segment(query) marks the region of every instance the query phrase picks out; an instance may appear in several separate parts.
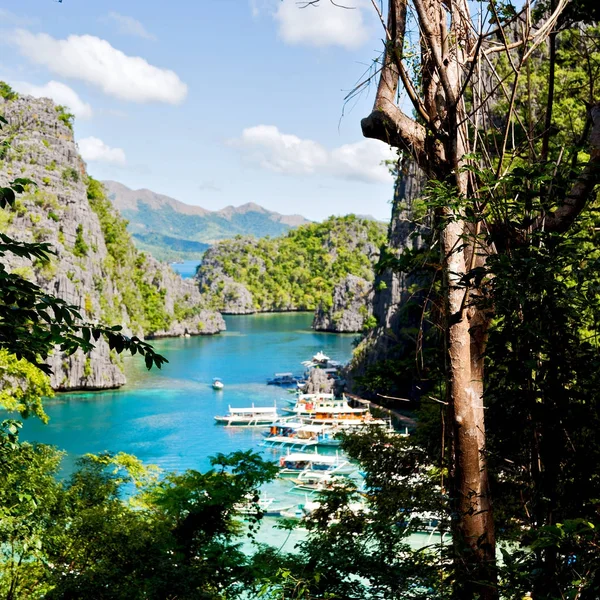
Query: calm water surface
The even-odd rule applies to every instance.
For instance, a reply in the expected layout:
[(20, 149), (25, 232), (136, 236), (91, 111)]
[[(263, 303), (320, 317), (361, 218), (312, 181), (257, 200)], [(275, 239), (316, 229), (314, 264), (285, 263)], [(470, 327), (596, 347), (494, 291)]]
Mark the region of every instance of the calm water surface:
[[(25, 421), (22, 439), (52, 444), (66, 451), (65, 470), (70, 470), (77, 455), (106, 451), (133, 453), (144, 461), (169, 470), (204, 469), (209, 465), (208, 458), (217, 452), (256, 449), (263, 436), (260, 429), (227, 428), (214, 424), (214, 415), (226, 413), (229, 404), (234, 407), (274, 405), (285, 406), (283, 399), (290, 396), (284, 389), (264, 384), (267, 378), (280, 371), (302, 372), (301, 362), (321, 350), (336, 360), (347, 361), (351, 354), (354, 336), (319, 333), (311, 331), (312, 313), (290, 313), (226, 317), (227, 331), (220, 335), (155, 341), (155, 348), (171, 361), (160, 370), (146, 371), (139, 357), (127, 357), (126, 362), (127, 386), (116, 391), (61, 395), (45, 404), (51, 422), (46, 426), (35, 420)], [(212, 377), (221, 377), (226, 385), (222, 392), (211, 389)]]
[(188, 260), (180, 263), (171, 263), (171, 267), (176, 273), (180, 274), (182, 278), (190, 278), (194, 276), (199, 265), (201, 261), (197, 260)]

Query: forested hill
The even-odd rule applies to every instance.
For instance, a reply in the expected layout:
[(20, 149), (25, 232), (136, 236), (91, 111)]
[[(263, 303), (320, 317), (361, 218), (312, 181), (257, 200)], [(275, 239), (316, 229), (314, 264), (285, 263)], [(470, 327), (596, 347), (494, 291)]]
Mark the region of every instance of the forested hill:
[[(365, 292), (374, 278), (373, 268), (386, 235), (386, 226), (378, 222), (350, 215), (343, 217), (332, 217), (324, 222), (304, 225), (278, 238), (253, 239), (242, 236), (216, 244), (206, 252), (198, 275), (201, 291), (209, 297), (213, 307), (233, 314), (291, 310), (313, 310), (321, 306), (327, 311), (333, 304), (334, 288), (349, 276), (358, 277)], [(367, 311), (366, 302), (362, 302), (363, 311)]]
[[(126, 223), (109, 202), (102, 185), (88, 176), (73, 137), (72, 116), (48, 100), (6, 94), (7, 98), (0, 98), (0, 112), (8, 121), (0, 133), (1, 151), (0, 180), (2, 184), (16, 177), (26, 177), (35, 182), (18, 199), (13, 209), (0, 210), (0, 230), (21, 241), (50, 243), (57, 254), (48, 262), (34, 262), (13, 258), (7, 266), (57, 296), (81, 308), (83, 317), (90, 321), (123, 326), (127, 332), (148, 336), (215, 333), (225, 327), (220, 314), (203, 309), (197, 287), (175, 275), (169, 267), (136, 250), (126, 229)], [(107, 343), (100, 339), (95, 349), (87, 356), (80, 351), (69, 357), (56, 353), (50, 359), (53, 370), (52, 384), (55, 389), (94, 389), (120, 386), (125, 382), (115, 354), (109, 351)]]
[(238, 234), (251, 235), (258, 238), (266, 236), (277, 236), (286, 232), (291, 228), (307, 223), (306, 219), (299, 215), (284, 215), (266, 210), (257, 204), (250, 202), (237, 207), (229, 206), (218, 211), (210, 211), (198, 206), (189, 205), (169, 197), (146, 189), (132, 190), (120, 183), (113, 181), (104, 181), (110, 200), (128, 222), (128, 228), (138, 249), (147, 251), (159, 260), (199, 259), (207, 248), (216, 241), (233, 237)]

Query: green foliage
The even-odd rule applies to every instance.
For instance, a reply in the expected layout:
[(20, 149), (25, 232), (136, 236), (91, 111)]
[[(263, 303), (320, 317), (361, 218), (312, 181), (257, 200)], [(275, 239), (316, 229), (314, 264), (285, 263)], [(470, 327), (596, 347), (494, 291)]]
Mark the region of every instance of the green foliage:
[[(135, 600), (241, 598), (255, 580), (274, 571), (275, 562), (261, 564), (259, 574), (255, 561), (241, 550), (241, 527), (236, 507), (252, 498), (256, 502), (258, 487), (273, 478), (277, 468), (249, 451), (212, 458), (212, 469), (204, 473), (191, 470), (180, 474), (160, 472), (157, 468), (145, 467), (134, 457), (124, 454), (88, 455), (79, 460), (77, 469), (67, 481), (55, 478), (63, 454), (41, 443), (35, 446), (17, 441), (15, 424), (4, 422), (0, 438), (0, 503), (4, 509), (0, 529), (0, 593), (6, 598), (10, 588), (13, 600), (32, 598), (125, 598)], [(257, 510), (248, 523), (251, 530), (261, 515), (256, 504)], [(126, 487), (133, 491), (128, 502), (119, 499)]]
[[(147, 334), (166, 329), (170, 326), (173, 316), (168, 313), (165, 306), (165, 290), (161, 290), (152, 280), (148, 259), (136, 250), (127, 229), (127, 221), (121, 218), (106, 196), (104, 186), (98, 181), (89, 176), (87, 184), (87, 195), (92, 209), (98, 216), (109, 255), (103, 267), (114, 281), (118, 281), (122, 296), (122, 303), (128, 314), (134, 329), (138, 329)], [(110, 315), (116, 317), (119, 312), (118, 307), (114, 305), (114, 300), (102, 296), (101, 303), (105, 319)]]
[(69, 112), (67, 108), (61, 105), (56, 105), (55, 109), (58, 114), (58, 119), (62, 122), (73, 132), (73, 126), (75, 115)]
[(90, 377), (92, 374), (92, 368), (91, 359), (88, 355), (85, 360), (83, 372), (83, 377), (86, 378)]
[[(349, 273), (368, 279), (373, 280), (373, 267), (368, 250), (379, 247), (384, 241), (385, 231), (381, 224), (350, 215), (345, 217), (332, 217), (322, 223), (305, 225), (291, 231), (281, 238), (255, 240), (242, 237), (221, 242), (208, 251), (198, 273), (201, 280), (214, 281), (222, 271), (225, 276), (245, 285), (252, 294), (255, 308), (260, 311), (287, 309), (312, 310), (321, 303), (325, 306), (331, 306), (333, 286)], [(223, 306), (223, 288), (210, 289), (206, 285), (202, 291), (212, 296), (216, 306)]]
[(16, 99), (19, 95), (5, 82), (0, 80), (0, 97), (7, 101), (11, 101)]
[(69, 182), (73, 182), (77, 183), (80, 178), (79, 172), (75, 168), (71, 167), (66, 167), (62, 173), (62, 178), (63, 182), (67, 183)]
[(78, 257), (82, 258), (88, 254), (89, 248), (84, 238), (83, 231), (83, 227), (80, 223), (76, 229), (76, 239), (73, 248), (73, 254)]
[(54, 393), (50, 385), (49, 377), (38, 368), (25, 360), (17, 358), (0, 348), (0, 406), (6, 410), (19, 412), (22, 417), (36, 416), (46, 423), (47, 417), (44, 412), (42, 404), (42, 397), (52, 397)]

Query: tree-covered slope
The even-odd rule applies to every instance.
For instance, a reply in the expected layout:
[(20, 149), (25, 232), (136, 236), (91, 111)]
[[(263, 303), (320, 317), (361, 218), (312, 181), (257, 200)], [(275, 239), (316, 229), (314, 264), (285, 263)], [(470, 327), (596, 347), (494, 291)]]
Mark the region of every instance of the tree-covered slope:
[[(8, 99), (0, 99), (0, 112), (8, 121), (0, 135), (0, 182), (4, 183), (18, 177), (26, 177), (35, 182), (18, 199), (14, 208), (0, 211), (0, 230), (21, 241), (50, 243), (56, 253), (52, 260), (32, 262), (14, 257), (7, 266), (69, 303), (80, 307), (85, 320), (123, 326), (128, 332), (144, 336), (214, 333), (225, 327), (219, 314), (203, 309), (197, 288), (190, 282), (185, 282), (168, 267), (137, 251), (126, 228), (126, 223), (109, 202), (100, 183), (88, 177), (73, 138), (71, 117), (49, 100), (15, 96)], [(102, 388), (122, 385), (125, 381), (116, 356), (102, 339), (88, 356), (79, 351), (70, 357), (56, 351), (50, 360), (53, 371), (52, 384), (55, 389)]]
[(332, 217), (324, 222), (304, 225), (278, 238), (254, 239), (242, 236), (216, 244), (205, 253), (198, 275), (201, 292), (207, 295), (214, 307), (230, 313), (242, 313), (291, 310), (313, 310), (321, 305), (326, 308), (332, 306), (334, 286), (350, 274), (368, 281), (373, 281), (373, 266), (379, 255), (379, 248), (385, 239), (385, 226), (380, 223), (351, 215), (343, 217)]
[(199, 259), (206, 248), (216, 241), (233, 237), (239, 234), (259, 237), (280, 235), (308, 221), (299, 215), (283, 215), (265, 209), (255, 203), (247, 203), (237, 207), (230, 206), (218, 211), (210, 211), (198, 206), (189, 205), (169, 197), (146, 189), (132, 190), (120, 183), (112, 181), (104, 181), (110, 200), (128, 222), (128, 229), (132, 234), (137, 248), (150, 252), (158, 260)]

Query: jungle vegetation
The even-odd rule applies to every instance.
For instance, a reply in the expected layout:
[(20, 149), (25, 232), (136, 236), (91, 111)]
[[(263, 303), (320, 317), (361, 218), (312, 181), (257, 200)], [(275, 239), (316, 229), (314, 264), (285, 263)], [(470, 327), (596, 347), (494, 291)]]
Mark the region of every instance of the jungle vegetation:
[(238, 236), (215, 244), (204, 256), (204, 260), (198, 271), (200, 282), (217, 282), (216, 286), (205, 283), (201, 288), (217, 309), (223, 304), (223, 285), (218, 283), (221, 276), (242, 284), (251, 292), (255, 310), (260, 311), (283, 310), (313, 310), (321, 304), (328, 309), (332, 303), (332, 292), (335, 285), (349, 273), (372, 282), (374, 275), (373, 266), (378, 256), (379, 248), (385, 241), (385, 226), (381, 223), (351, 215), (341, 217), (331, 217), (323, 222), (303, 225), (280, 237), (255, 239)]

